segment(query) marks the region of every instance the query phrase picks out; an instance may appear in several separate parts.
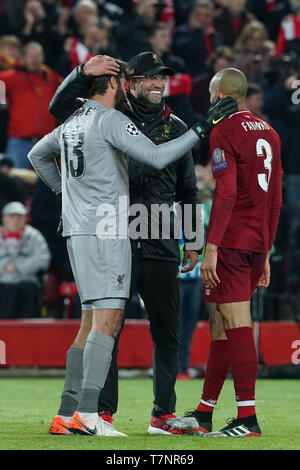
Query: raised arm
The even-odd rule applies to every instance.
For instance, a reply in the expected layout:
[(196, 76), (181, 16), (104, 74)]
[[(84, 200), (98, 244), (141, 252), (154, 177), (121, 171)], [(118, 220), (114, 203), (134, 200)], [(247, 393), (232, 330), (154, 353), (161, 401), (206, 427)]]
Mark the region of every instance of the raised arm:
[(210, 132), (213, 127), (224, 119), (229, 114), (237, 110), (237, 103), (230, 98), (226, 98), (219, 101), (211, 107), (206, 117), (196, 124), (188, 131), (178, 138), (166, 143), (160, 145), (156, 145), (144, 135), (140, 131), (128, 118), (121, 113), (117, 111), (110, 114), (106, 122), (105, 135), (108, 142), (124, 153), (145, 164), (153, 167), (157, 169), (162, 169), (178, 159), (191, 149), (200, 139)]
[(116, 75), (119, 69), (118, 65), (113, 58), (106, 56), (94, 56), (88, 63), (87, 68), (84, 64), (77, 67), (67, 76), (58, 88), (49, 106), (49, 110), (56, 120), (62, 123), (75, 111), (82, 106), (82, 101), (78, 100), (78, 98), (87, 98), (87, 88), (91, 75), (106, 75), (104, 74)]
[(156, 145), (141, 133), (141, 138), (127, 148), (126, 153), (135, 159), (143, 163), (160, 170), (181, 157), (199, 141), (199, 136), (191, 129), (180, 137), (167, 143)]

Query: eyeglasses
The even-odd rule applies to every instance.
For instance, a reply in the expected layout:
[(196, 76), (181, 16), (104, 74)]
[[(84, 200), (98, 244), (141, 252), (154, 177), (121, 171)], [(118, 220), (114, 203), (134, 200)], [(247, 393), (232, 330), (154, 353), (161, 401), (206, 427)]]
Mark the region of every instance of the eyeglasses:
[(168, 78), (168, 76), (164, 74), (153, 74), (155, 75), (146, 76), (140, 75), (142, 76), (135, 76), (132, 78), (139, 78), (143, 79), (147, 81), (151, 81), (158, 80), (164, 81), (166, 82)]

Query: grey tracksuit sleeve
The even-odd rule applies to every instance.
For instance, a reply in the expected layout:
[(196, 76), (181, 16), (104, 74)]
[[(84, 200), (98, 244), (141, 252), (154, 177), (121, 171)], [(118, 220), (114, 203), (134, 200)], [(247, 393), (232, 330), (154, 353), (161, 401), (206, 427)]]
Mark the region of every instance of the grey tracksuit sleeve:
[(57, 164), (56, 159), (61, 153), (61, 149), (59, 143), (59, 136), (60, 128), (56, 128), (56, 129), (42, 138), (31, 150), (28, 155), (28, 157), (33, 167), (41, 179), (48, 185), (51, 190), (57, 194), (61, 193), (62, 189), (61, 176)]
[(143, 163), (158, 169), (162, 169), (181, 157), (195, 145), (200, 139), (193, 130), (190, 130), (178, 138), (166, 143), (160, 145), (156, 145), (142, 133), (137, 128), (128, 118), (116, 110), (114, 113), (110, 113), (104, 123), (106, 140), (115, 147), (135, 159)]
[[(112, 166), (112, 151), (118, 150), (130, 156), (143, 163), (158, 169), (162, 169), (185, 154), (198, 142), (199, 138), (191, 129), (180, 137), (168, 143), (156, 145), (142, 133), (137, 128), (123, 113), (111, 108), (106, 108), (98, 103), (88, 99), (80, 112), (74, 114), (72, 118), (41, 139), (33, 148), (28, 155), (30, 162), (42, 180), (58, 195), (62, 190), (61, 175), (56, 163), (56, 157), (61, 154), (62, 143), (61, 138), (63, 129), (73, 125), (75, 134), (78, 133), (76, 123), (83, 125), (85, 136), (85, 152), (88, 156), (87, 160), (99, 159), (99, 155), (108, 157), (106, 165)], [(92, 146), (89, 153), (89, 146)]]

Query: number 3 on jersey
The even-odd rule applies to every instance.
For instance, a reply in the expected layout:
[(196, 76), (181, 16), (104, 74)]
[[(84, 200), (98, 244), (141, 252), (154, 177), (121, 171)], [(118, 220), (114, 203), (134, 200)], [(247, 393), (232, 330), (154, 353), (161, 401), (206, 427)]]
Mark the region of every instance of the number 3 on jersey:
[(64, 155), (66, 171), (66, 178), (69, 178), (70, 174), (74, 178), (80, 178), (84, 174), (85, 166), (84, 156), (83, 152), (84, 140), (84, 132), (82, 127), (76, 125), (76, 128), (69, 128), (62, 134), (62, 138), (64, 146)]
[(256, 152), (258, 157), (266, 156), (265, 157), (264, 162), (264, 166), (267, 171), (268, 169), (268, 175), (264, 174), (266, 173), (261, 173), (257, 175), (258, 181), (259, 186), (266, 192), (268, 191), (268, 186), (270, 181), (272, 168), (272, 159), (273, 155), (271, 145), (264, 139), (258, 139), (256, 145)]

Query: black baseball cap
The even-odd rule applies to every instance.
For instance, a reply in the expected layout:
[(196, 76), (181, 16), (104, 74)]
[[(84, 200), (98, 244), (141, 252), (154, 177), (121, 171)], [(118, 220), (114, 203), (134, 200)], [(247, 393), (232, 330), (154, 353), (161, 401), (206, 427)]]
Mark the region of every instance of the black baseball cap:
[(128, 65), (128, 72), (131, 77), (136, 77), (149, 76), (154, 75), (160, 73), (164, 73), (170, 76), (174, 75), (174, 71), (170, 68), (165, 66), (160, 57), (156, 54), (150, 51), (146, 51), (136, 55), (129, 60)]

